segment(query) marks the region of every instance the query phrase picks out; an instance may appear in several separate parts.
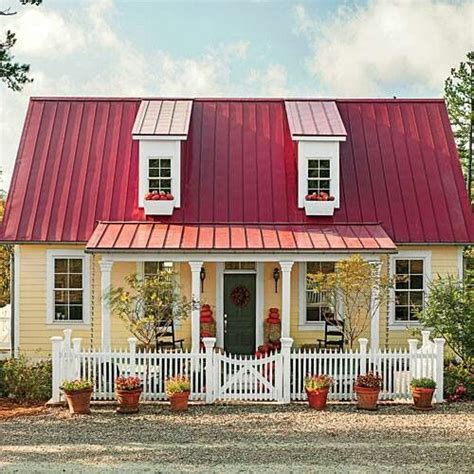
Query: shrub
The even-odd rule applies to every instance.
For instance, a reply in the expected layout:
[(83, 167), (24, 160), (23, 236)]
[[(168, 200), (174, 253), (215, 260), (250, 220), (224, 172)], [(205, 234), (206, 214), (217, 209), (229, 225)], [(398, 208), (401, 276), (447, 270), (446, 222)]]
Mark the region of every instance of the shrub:
[(451, 402), (467, 400), (474, 400), (474, 370), (462, 365), (451, 362), (448, 362), (444, 370), (444, 397), (446, 400)]
[(5, 384), (5, 380), (4, 370), (5, 360), (0, 360), (0, 397), (7, 397), (8, 395)]
[(190, 382), (188, 377), (179, 375), (174, 377), (168, 378), (166, 381), (166, 393), (168, 397), (170, 397), (178, 393), (186, 392), (190, 391)]
[(90, 380), (86, 379), (77, 379), (73, 380), (65, 380), (61, 386), (60, 388), (65, 392), (72, 392), (84, 390), (91, 389), (93, 388), (93, 384)]
[(30, 360), (23, 354), (18, 357), (8, 359), (3, 362), (3, 390), (6, 396), (16, 399), (42, 401), (48, 400), (51, 396), (52, 372), (52, 364), (50, 359), (35, 362)]
[(413, 378), (410, 384), (412, 388), (416, 388), (435, 389), (436, 387), (436, 382), (433, 380), (429, 378), (418, 378), (420, 379)]
[(132, 391), (140, 389), (142, 386), (141, 378), (137, 377), (130, 376), (128, 377), (121, 376), (116, 378), (115, 382), (115, 386), (116, 390), (119, 390)]
[(305, 378), (304, 383), (305, 389), (309, 391), (315, 391), (330, 387), (332, 385), (333, 381), (332, 377), (325, 375), (313, 375)]
[(355, 385), (361, 387), (365, 388), (369, 388), (380, 389), (382, 385), (382, 380), (381, 376), (377, 373), (367, 372), (367, 374), (363, 375), (362, 374), (357, 376), (356, 383)]

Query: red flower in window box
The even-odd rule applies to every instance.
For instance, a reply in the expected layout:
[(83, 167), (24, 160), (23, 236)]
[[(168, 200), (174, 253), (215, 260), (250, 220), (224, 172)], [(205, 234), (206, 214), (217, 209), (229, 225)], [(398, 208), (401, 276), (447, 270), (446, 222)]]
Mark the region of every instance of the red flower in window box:
[(167, 193), (163, 191), (158, 192), (154, 191), (156, 192), (150, 192), (145, 195), (145, 200), (172, 200), (175, 198), (174, 197), (171, 193)]
[(315, 192), (305, 196), (306, 201), (334, 201), (335, 197), (324, 192), (317, 193)]

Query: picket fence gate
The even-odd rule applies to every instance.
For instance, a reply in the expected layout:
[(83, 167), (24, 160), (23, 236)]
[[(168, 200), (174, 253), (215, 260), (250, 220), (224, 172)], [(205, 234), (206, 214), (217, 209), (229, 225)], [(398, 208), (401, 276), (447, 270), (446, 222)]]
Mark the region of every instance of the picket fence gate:
[(167, 378), (178, 375), (188, 375), (191, 385), (191, 400), (212, 403), (216, 401), (272, 401), (284, 403), (306, 399), (304, 380), (308, 374), (325, 374), (331, 376), (334, 381), (329, 394), (329, 400), (355, 400), (355, 394), (353, 388), (356, 377), (369, 371), (377, 372), (382, 376), (383, 384), (380, 396), (381, 400), (405, 400), (411, 398), (410, 382), (413, 378), (428, 377), (434, 379), (437, 384), (435, 400), (440, 403), (443, 399), (443, 363), (444, 339), (429, 340), (429, 331), (422, 331), (422, 346), (418, 348), (418, 339), (409, 339), (409, 349), (389, 349), (367, 350), (368, 340), (363, 338), (359, 339), (359, 349), (345, 351), (292, 349), (293, 342), (292, 338), (281, 338), (281, 350), (261, 357), (229, 354), (215, 348), (215, 338), (203, 338), (204, 349), (198, 352), (178, 351), (137, 351), (135, 338), (129, 338), (128, 350), (105, 351), (82, 349), (80, 338), (71, 338), (71, 330), (64, 330), (64, 337), (52, 337), (53, 380), (52, 385), (52, 403), (61, 401), (60, 386), (64, 380), (78, 378), (92, 379), (94, 383), (93, 400), (111, 400), (115, 399), (114, 380), (118, 375), (135, 375), (141, 378), (143, 385), (142, 400), (166, 400), (165, 383)]

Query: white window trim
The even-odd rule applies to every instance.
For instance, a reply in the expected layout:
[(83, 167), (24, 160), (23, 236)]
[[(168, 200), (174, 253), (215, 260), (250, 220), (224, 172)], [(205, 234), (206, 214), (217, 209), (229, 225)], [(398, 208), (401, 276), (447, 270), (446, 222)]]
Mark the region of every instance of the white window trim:
[[(423, 267), (424, 273), (423, 272), (424, 300), (426, 302), (428, 295), (428, 285), (432, 277), (432, 270), (431, 261), (432, 255), (431, 251), (400, 250), (397, 254), (390, 255), (389, 260), (389, 273), (391, 280), (395, 275), (395, 260), (400, 259), (418, 259), (424, 261)], [(404, 330), (415, 327), (422, 327), (421, 323), (417, 321), (395, 321), (395, 288), (390, 288), (389, 307), (389, 330)]]
[(299, 330), (306, 331), (319, 331), (324, 329), (325, 325), (324, 321), (318, 322), (308, 322), (306, 319), (307, 306), (306, 295), (306, 284), (307, 262), (300, 262), (299, 265)]
[(298, 208), (304, 208), (305, 202), (305, 197), (308, 193), (308, 162), (310, 159), (325, 160), (330, 160), (330, 193), (335, 198), (334, 202), (335, 208), (340, 208), (340, 155), (339, 142), (331, 142), (327, 141), (321, 142), (321, 146), (318, 146), (318, 142), (310, 143), (307, 141), (302, 140), (298, 142)]
[[(63, 250), (47, 250), (46, 255), (47, 301), (47, 305), (46, 324), (56, 327), (90, 327), (90, 275), (91, 269), (90, 267), (91, 257), (81, 250), (65, 249)], [(83, 276), (82, 280), (83, 292), (83, 321), (55, 321), (54, 316), (54, 258), (81, 258), (83, 262)]]
[[(147, 179), (145, 193), (150, 192), (150, 180), (157, 180), (170, 179), (170, 186), (171, 194), (173, 194), (173, 188), (174, 190), (173, 181), (173, 156), (153, 156), (149, 155), (147, 159)], [(156, 177), (150, 177), (150, 160), (170, 160), (170, 178)]]

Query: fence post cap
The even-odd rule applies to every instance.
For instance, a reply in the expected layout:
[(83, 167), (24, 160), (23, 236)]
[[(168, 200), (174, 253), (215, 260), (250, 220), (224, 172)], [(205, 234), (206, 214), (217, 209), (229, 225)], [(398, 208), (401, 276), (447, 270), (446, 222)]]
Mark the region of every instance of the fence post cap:
[(73, 344), (75, 341), (79, 341), (80, 342), (82, 341), (82, 337), (76, 337), (72, 339)]
[(50, 339), (51, 342), (56, 342), (56, 341), (58, 342), (63, 340), (64, 339), (60, 336), (52, 336)]
[(364, 345), (368, 344), (368, 339), (366, 338), (359, 338), (358, 341), (360, 345)]
[(433, 341), (435, 344), (444, 345), (445, 341), (445, 339), (443, 338), (434, 338)]
[(216, 342), (216, 338), (214, 337), (204, 337), (203, 336), (202, 341), (206, 348), (213, 348)]
[(128, 340), (128, 343), (135, 343), (137, 342), (137, 338), (133, 337), (130, 337), (126, 340)]
[(289, 337), (282, 337), (280, 338), (281, 346), (284, 347), (291, 347), (293, 344), (293, 338)]

